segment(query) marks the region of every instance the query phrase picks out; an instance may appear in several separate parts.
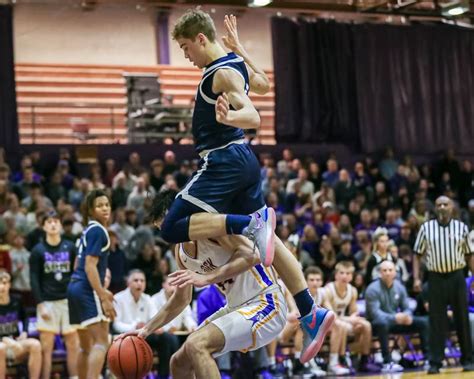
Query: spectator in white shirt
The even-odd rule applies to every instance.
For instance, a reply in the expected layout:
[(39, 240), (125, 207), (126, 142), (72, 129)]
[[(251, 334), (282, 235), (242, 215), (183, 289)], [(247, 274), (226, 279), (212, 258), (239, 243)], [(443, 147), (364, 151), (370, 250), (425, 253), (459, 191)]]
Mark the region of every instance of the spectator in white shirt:
[[(114, 296), (115, 304), (115, 308), (117, 315), (113, 323), (114, 332), (121, 333), (132, 331), (141, 328), (157, 313), (157, 309), (150, 296), (144, 293), (146, 286), (145, 272), (135, 269), (129, 272), (127, 279), (127, 288)], [(169, 369), (171, 356), (179, 349), (179, 341), (177, 336), (166, 332), (162, 329), (158, 329), (146, 339), (153, 350), (158, 352), (159, 358), (158, 372), (160, 377), (169, 378)]]
[(127, 247), (129, 242), (135, 233), (135, 229), (131, 226), (126, 223), (126, 216), (124, 208), (118, 208), (115, 212), (115, 222), (109, 228), (117, 235), (119, 243), (120, 250), (125, 250)]
[[(170, 322), (163, 327), (164, 330), (172, 333), (176, 331), (183, 331), (191, 333), (193, 331), (197, 328), (197, 323), (194, 317), (190, 306), (188, 305), (181, 313)], [(167, 300), (171, 297), (175, 290), (175, 287), (169, 284), (169, 277), (164, 277), (162, 285), (162, 290), (153, 296), (152, 299), (157, 309), (159, 310), (166, 304)]]
[(298, 183), (300, 184), (300, 189), (301, 193), (308, 194), (312, 197), (314, 194), (314, 184), (310, 181), (308, 179), (308, 174), (307, 169), (301, 167), (298, 171), (298, 175), (296, 179), (291, 179), (288, 181), (286, 189), (287, 193), (295, 193), (295, 184)]

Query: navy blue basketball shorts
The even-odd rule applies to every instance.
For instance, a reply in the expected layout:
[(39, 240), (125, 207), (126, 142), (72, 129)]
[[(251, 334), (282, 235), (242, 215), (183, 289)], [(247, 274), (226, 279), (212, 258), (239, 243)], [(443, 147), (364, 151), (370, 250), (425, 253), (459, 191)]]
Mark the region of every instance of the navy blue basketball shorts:
[(102, 321), (109, 321), (109, 319), (104, 315), (99, 297), (90, 287), (90, 285), (82, 280), (72, 280), (69, 284), (67, 294), (69, 311), (70, 325), (80, 325), (81, 328), (84, 328), (95, 323)]
[(214, 149), (202, 155), (198, 170), (193, 175), (189, 182), (177, 196), (210, 213), (233, 214), (250, 214), (265, 206), (262, 188), (260, 165), (257, 158), (247, 143), (233, 143), (225, 147)]

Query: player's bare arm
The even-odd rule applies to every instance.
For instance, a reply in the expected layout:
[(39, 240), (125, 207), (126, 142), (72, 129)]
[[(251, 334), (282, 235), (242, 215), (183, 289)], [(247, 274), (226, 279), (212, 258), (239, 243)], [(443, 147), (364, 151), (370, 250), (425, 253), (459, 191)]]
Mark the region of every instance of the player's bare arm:
[(226, 35), (222, 37), (223, 43), (227, 48), (243, 58), (246, 64), (249, 75), (250, 86), (250, 90), (260, 95), (264, 95), (270, 91), (270, 82), (265, 72), (255, 64), (239, 40), (237, 26), (237, 18), (233, 15), (226, 15), (224, 19), (224, 24), (226, 31)]
[(102, 286), (97, 268), (97, 264), (99, 260), (99, 257), (88, 255), (85, 259), (85, 271), (90, 284), (93, 289), (97, 294), (101, 302), (102, 307), (105, 315), (112, 320), (116, 317), (116, 312), (113, 306), (113, 294)]
[(349, 308), (349, 313), (350, 317), (358, 317), (359, 315), (357, 304), (358, 291), (355, 289), (353, 289), (353, 293), (351, 299), (351, 301), (348, 308)]
[[(215, 94), (220, 94), (216, 102), (215, 108), (216, 112), (216, 119), (219, 123), (243, 129), (256, 129), (260, 127), (260, 117), (258, 113), (244, 89), (244, 79), (240, 74), (230, 69), (219, 69), (214, 76), (212, 90)], [(234, 110), (230, 109), (231, 105)]]
[(239, 236), (227, 236), (218, 239), (219, 244), (229, 251), (234, 251), (231, 260), (224, 265), (219, 267), (214, 270), (209, 272), (205, 275), (197, 273), (187, 269), (175, 271), (168, 276), (171, 278), (170, 284), (175, 285), (179, 287), (183, 287), (187, 285), (193, 285), (197, 287), (201, 287), (212, 284), (222, 283), (245, 272), (260, 262), (259, 255), (254, 252), (251, 242), (246, 238)]

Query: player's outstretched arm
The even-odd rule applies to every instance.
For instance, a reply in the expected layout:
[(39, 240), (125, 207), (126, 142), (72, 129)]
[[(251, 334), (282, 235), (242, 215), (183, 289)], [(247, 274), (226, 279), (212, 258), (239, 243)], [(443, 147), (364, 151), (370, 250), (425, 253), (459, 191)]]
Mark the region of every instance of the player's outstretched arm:
[(196, 273), (190, 270), (185, 269), (176, 271), (168, 276), (171, 277), (170, 284), (182, 287), (189, 285), (193, 285), (197, 287), (202, 287), (207, 285), (221, 283), (233, 278), (247, 271), (260, 262), (259, 255), (254, 252), (250, 241), (243, 237), (234, 235), (223, 237), (218, 239), (219, 243), (227, 250), (234, 252), (230, 260), (224, 265), (204, 275)]
[(230, 126), (245, 129), (258, 129), (260, 126), (260, 117), (258, 113), (244, 89), (244, 80), (242, 76), (234, 70), (224, 68), (216, 71), (213, 80), (212, 91), (217, 94), (220, 94), (215, 104), (216, 118), (217, 122)]
[(192, 300), (192, 286), (188, 286), (184, 288), (176, 288), (175, 292), (168, 300), (161, 310), (150, 320), (146, 323), (144, 327), (134, 333), (132, 333), (144, 338), (166, 325), (180, 314)]
[(251, 58), (240, 42), (237, 29), (237, 18), (233, 15), (226, 15), (224, 19), (224, 23), (226, 31), (226, 35), (222, 37), (223, 42), (226, 47), (244, 59), (248, 69), (250, 82), (250, 90), (258, 94), (263, 95), (269, 92), (270, 88), (270, 83), (268, 78), (263, 69), (259, 68)]

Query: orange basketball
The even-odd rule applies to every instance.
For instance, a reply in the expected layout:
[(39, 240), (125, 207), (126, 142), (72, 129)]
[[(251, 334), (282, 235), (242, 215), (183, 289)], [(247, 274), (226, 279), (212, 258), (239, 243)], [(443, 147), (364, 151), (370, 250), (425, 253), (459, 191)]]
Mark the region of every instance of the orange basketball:
[(153, 363), (153, 354), (152, 350), (148, 344), (144, 339), (137, 336), (128, 336), (114, 341), (108, 351), (108, 365), (113, 374), (118, 378), (123, 379), (140, 379), (147, 375), (151, 371)]

